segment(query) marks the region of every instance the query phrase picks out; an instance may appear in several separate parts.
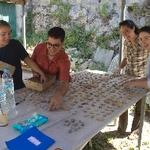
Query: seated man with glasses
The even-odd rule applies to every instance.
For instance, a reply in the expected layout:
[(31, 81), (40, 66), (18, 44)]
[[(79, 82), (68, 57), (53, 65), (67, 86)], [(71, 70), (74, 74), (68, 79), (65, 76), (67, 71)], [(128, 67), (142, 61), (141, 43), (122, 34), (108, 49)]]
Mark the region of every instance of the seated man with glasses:
[(70, 62), (67, 54), (65, 53), (64, 48), (64, 44), (65, 32), (62, 28), (58, 27), (52, 27), (48, 32), (48, 38), (47, 42), (41, 43), (35, 47), (32, 57), (32, 58), (43, 71), (48, 74), (52, 75), (56, 75), (56, 76), (59, 81), (59, 82), (58, 86), (57, 86), (54, 94), (50, 101), (49, 108), (50, 106), (50, 110), (56, 110), (60, 108), (62, 106), (63, 102), (63, 97), (68, 90), (69, 89), (70, 73), (69, 75), (70, 67)]

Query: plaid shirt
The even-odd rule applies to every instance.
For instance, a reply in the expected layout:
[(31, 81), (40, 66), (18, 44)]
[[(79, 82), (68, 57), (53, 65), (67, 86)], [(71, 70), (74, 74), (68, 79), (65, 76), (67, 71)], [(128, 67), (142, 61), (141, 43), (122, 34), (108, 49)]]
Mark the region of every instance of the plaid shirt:
[(146, 67), (148, 55), (149, 55), (148, 50), (146, 50), (142, 49), (142, 48), (139, 43), (138, 39), (136, 39), (136, 44), (133, 46), (131, 42), (129, 42), (125, 41), (124, 44), (124, 57), (127, 58), (127, 63), (125, 71), (125, 73), (132, 76), (141, 77), (145, 77), (146, 75), (145, 69)]

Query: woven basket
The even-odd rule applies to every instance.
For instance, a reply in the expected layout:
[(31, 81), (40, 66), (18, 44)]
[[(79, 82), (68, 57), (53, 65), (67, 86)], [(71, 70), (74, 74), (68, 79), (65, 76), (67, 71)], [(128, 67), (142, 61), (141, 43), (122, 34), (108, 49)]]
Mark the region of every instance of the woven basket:
[(26, 88), (27, 88), (41, 92), (45, 90), (51, 86), (55, 81), (55, 77), (53, 76), (48, 76), (48, 81), (47, 79), (46, 83), (42, 83), (40, 82), (40, 78), (36, 77), (28, 78), (30, 79), (25, 80), (25, 84)]

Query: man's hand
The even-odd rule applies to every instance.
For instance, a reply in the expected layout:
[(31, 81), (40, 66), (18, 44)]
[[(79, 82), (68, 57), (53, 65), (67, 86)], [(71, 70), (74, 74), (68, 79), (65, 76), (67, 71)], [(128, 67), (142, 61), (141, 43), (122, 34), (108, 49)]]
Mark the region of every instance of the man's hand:
[(61, 96), (53, 96), (51, 99), (49, 106), (49, 109), (53, 111), (53, 110), (57, 110), (62, 107), (63, 101)]
[(28, 56), (24, 59), (24, 61), (25, 63), (30, 66), (32, 70), (40, 75), (40, 81), (42, 82), (46, 82), (47, 79), (46, 78), (45, 74), (43, 72), (35, 62)]
[(59, 85), (58, 85), (52, 98), (51, 99), (49, 106), (50, 110), (56, 110), (60, 108), (61, 106), (62, 108), (63, 100), (63, 96), (65, 95), (69, 88), (69, 81), (59, 81)]

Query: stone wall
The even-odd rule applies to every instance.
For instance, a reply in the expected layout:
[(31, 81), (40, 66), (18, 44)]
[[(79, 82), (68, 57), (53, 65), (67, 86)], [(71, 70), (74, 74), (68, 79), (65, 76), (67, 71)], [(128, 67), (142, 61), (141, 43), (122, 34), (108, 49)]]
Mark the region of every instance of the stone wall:
[(142, 5), (141, 2), (131, 3), (130, 3), (126, 6), (125, 13), (125, 17), (126, 19), (130, 19), (134, 21), (139, 27), (141, 27), (145, 25), (150, 25), (150, 1), (144, 0), (146, 1), (143, 1)]
[[(71, 8), (69, 12), (69, 17), (71, 18), (70, 23), (73, 23), (78, 22), (82, 24), (86, 24), (86, 29), (93, 28), (99, 29), (99, 32), (96, 33), (101, 34), (105, 32), (110, 32), (113, 27), (117, 27), (120, 20), (120, 7), (117, 1), (118, 0), (111, 0), (113, 1), (105, 0), (63, 0), (64, 3), (69, 3), (71, 6)], [(34, 17), (33, 21), (35, 28), (36, 31), (40, 31), (45, 29), (49, 27), (47, 26), (52, 26), (59, 25), (61, 24), (55, 20), (57, 19), (51, 19), (50, 14), (58, 9), (58, 7), (57, 5), (49, 6), (51, 2), (49, 1), (51, 0), (43, 0), (39, 1), (35, 0), (29, 0), (27, 4), (27, 8), (31, 7), (32, 6)], [(100, 14), (100, 10), (101, 8), (101, 12), (104, 13), (102, 17)], [(105, 5), (106, 8), (102, 8), (101, 5)]]
[[(69, 11), (68, 17), (70, 18), (69, 23), (67, 22), (62, 24), (51, 14), (57, 12), (60, 6), (56, 5), (50, 5), (52, 2), (52, 0), (29, 0), (26, 6), (27, 7), (27, 11), (31, 9), (32, 9), (33, 15), (33, 22), (35, 29), (36, 32), (45, 30), (51, 27), (52, 26), (60, 25), (65, 27), (71, 24), (76, 23), (84, 24), (87, 30), (90, 29), (97, 29), (96, 33), (101, 35), (106, 33), (109, 34), (112, 30), (113, 28), (118, 27), (118, 23), (120, 22), (120, 16), (121, 10), (120, 1), (116, 0), (65, 0), (61, 0), (59, 1), (66, 4), (68, 3), (71, 7)], [(131, 6), (132, 4), (133, 6), (133, 0), (126, 0), (127, 6), (127, 15), (129, 15), (125, 18), (129, 18), (141, 25), (143, 25), (148, 22), (149, 22), (150, 11), (149, 10), (150, 7), (146, 7), (150, 4), (149, 0), (134, 0), (134, 3), (138, 5), (145, 13), (141, 13), (140, 11), (134, 10), (130, 10)], [(139, 12), (137, 13), (133, 12), (135, 11)], [(131, 8), (134, 9), (134, 6)]]
[[(27, 12), (32, 11), (32, 16), (29, 16), (32, 20), (35, 32), (46, 31), (53, 26), (61, 26), (67, 30), (70, 26), (74, 26), (75, 24), (79, 24), (84, 26), (87, 32), (91, 30), (95, 31), (95, 34), (92, 42), (91, 44), (89, 40), (91, 50), (93, 51), (93, 58), (89, 58), (91, 61), (83, 60), (81, 64), (85, 64), (83, 68), (89, 67), (92, 63), (92, 61), (97, 63), (101, 61), (104, 56), (104, 62), (103, 60), (104, 65), (108, 67), (114, 54), (118, 53), (120, 44), (119, 37), (117, 40), (112, 38), (111, 41), (106, 42), (107, 38), (105, 38), (112, 34), (113, 30), (118, 28), (118, 25), (120, 21), (121, 15), (121, 1), (115, 0), (58, 0), (29, 0), (26, 6)], [(126, 0), (125, 19), (131, 19), (138, 24), (136, 25), (142, 26), (150, 22), (149, 0), (134, 0), (134, 4), (132, 0)], [(96, 36), (101, 36), (105, 41), (100, 41), (98, 45), (94, 40)], [(110, 56), (105, 63), (105, 58), (103, 52), (104, 48), (107, 52), (104, 54)], [(101, 43), (103, 42), (107, 45), (108, 49), (101, 46)], [(94, 58), (96, 53), (96, 59)], [(115, 52), (113, 55), (113, 50)]]
[(29, 0), (27, 3), (26, 7), (27, 13), (30, 11), (32, 11), (33, 16), (32, 20), (33, 19), (32, 21), (35, 31), (38, 32), (46, 30), (47, 26), (50, 24), (50, 20), (49, 15), (50, 11), (48, 6), (49, 4), (49, 0), (38, 0), (40, 1), (34, 0)]

